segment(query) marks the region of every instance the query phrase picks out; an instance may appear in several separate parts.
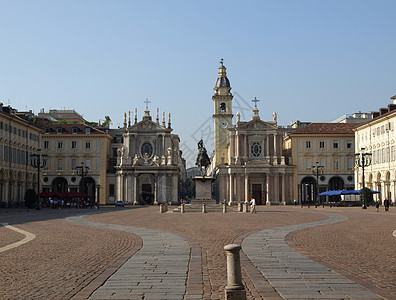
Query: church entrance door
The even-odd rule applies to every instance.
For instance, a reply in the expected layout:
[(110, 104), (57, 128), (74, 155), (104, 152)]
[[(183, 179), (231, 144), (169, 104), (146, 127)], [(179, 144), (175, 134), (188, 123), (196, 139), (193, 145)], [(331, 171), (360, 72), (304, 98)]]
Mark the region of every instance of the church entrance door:
[(262, 204), (262, 185), (260, 184), (252, 184), (252, 191), (253, 197), (256, 201), (256, 204)]
[(150, 205), (152, 205), (154, 201), (154, 196), (152, 192), (152, 185), (150, 184), (142, 184), (142, 190), (141, 197), (142, 195), (143, 204)]

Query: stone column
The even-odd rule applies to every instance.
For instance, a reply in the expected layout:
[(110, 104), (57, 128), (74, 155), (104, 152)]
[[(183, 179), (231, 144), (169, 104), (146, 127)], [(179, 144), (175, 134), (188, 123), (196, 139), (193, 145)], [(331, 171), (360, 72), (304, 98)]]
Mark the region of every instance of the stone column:
[(275, 134), (273, 135), (274, 145), (274, 156), (277, 157), (278, 155), (277, 138), (277, 134)]
[(235, 164), (234, 163), (235, 149), (234, 145), (235, 139), (235, 135), (230, 135), (230, 152), (229, 163), (228, 161), (229, 165)]
[(232, 205), (233, 201), (233, 194), (234, 190), (233, 179), (232, 173), (230, 173), (229, 176), (229, 205)]
[(225, 288), (225, 300), (246, 300), (246, 292), (242, 282), (242, 278), (240, 260), (240, 253), (241, 246), (235, 244), (225, 245), (224, 250), (226, 251), (227, 267), (227, 284)]
[(154, 184), (154, 205), (157, 205), (158, 203), (157, 192), (158, 194), (158, 175), (155, 175)]
[(248, 157), (248, 144), (247, 135), (245, 132), (244, 137), (244, 156), (243, 154), (244, 158), (244, 161), (245, 163)]
[(240, 160), (240, 143), (239, 139), (240, 141), (240, 136), (238, 130), (236, 133), (236, 151), (235, 156), (236, 156), (235, 160), (235, 164), (239, 164)]
[(4, 184), (3, 200), (3, 201), (8, 203), (10, 202), (9, 195), (9, 183), (10, 185), (9, 181), (5, 181)]
[(244, 185), (246, 186), (244, 187), (245, 201), (243, 202), (248, 203), (249, 201), (249, 187), (248, 178), (248, 174), (245, 174)]
[(270, 185), (271, 175), (268, 173), (266, 173), (266, 205), (271, 205), (270, 195), (271, 196), (273, 195), (270, 192)]
[(285, 173), (281, 173), (282, 183), (282, 204), (285, 205), (286, 205), (285, 184)]
[(270, 142), (269, 135), (267, 135), (266, 138), (266, 156), (269, 157), (270, 157)]
[(132, 195), (133, 189), (132, 175), (128, 173), (127, 176), (126, 181), (126, 202), (129, 203), (133, 203)]
[(133, 205), (137, 205), (139, 204), (138, 201), (139, 197), (138, 199), (138, 180), (136, 175), (133, 175), (133, 198), (132, 196), (133, 201)]
[(176, 175), (175, 174), (172, 178), (172, 187), (173, 185), (172, 192), (173, 192), (172, 197), (172, 204), (177, 204), (178, 202), (178, 176)]

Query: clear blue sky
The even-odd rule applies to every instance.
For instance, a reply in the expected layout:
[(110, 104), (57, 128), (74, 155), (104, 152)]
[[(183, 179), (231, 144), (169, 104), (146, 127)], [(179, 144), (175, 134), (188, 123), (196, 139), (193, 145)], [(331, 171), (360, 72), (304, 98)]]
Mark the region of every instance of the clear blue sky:
[(143, 101), (147, 98), (151, 101), (150, 108), (154, 116), (157, 106), (162, 111), (171, 112), (174, 132), (180, 135), (183, 150), (190, 161), (195, 160), (197, 140), (202, 136), (210, 152), (213, 148), (208, 131), (213, 130), (213, 103), (211, 99), (220, 61), (222, 57), (238, 104), (234, 111), (242, 110), (242, 120), (251, 119), (252, 100), (255, 96), (261, 100), (258, 105), (262, 120), (271, 120), (272, 111), (277, 111), (279, 125), (287, 125), (296, 120), (322, 122), (330, 122), (342, 115), (360, 111), (373, 111), (390, 103), (390, 97), (396, 94), (396, 1), (351, 1), (347, 0), (279, 1), (76, 1), (40, 1), (0, 0), (0, 101), (19, 110), (32, 109), (36, 114), (41, 109), (75, 109), (90, 121), (98, 121), (108, 114), (113, 121), (112, 128), (122, 125), (124, 112), (138, 107), (139, 120), (145, 107)]

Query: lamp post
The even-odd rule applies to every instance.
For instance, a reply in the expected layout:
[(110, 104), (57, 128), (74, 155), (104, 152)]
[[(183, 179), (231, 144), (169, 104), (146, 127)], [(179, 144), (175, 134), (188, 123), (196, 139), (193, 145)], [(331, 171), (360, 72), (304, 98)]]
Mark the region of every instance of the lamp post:
[[(83, 163), (82, 161), (80, 166), (76, 166), (77, 174), (79, 176), (81, 176), (81, 181), (80, 188), (84, 183), (84, 177), (88, 174), (89, 168), (88, 166), (84, 166), (84, 161)], [(81, 189), (80, 192), (81, 193), (82, 193)]]
[[(364, 172), (364, 168), (369, 166), (371, 165), (371, 161), (372, 153), (368, 153), (364, 152), (365, 150), (364, 146), (362, 149), (361, 147), (361, 152), (355, 154), (355, 162), (357, 167), (361, 167), (362, 169), (363, 190), (365, 187), (365, 181)], [(367, 209), (366, 204), (365, 194), (363, 194), (363, 200), (362, 209)]]
[(37, 174), (38, 172), (37, 179), (37, 192), (36, 209), (39, 210), (40, 208), (40, 202), (39, 198), (40, 188), (40, 170), (44, 168), (46, 165), (46, 159), (47, 155), (43, 154), (40, 153), (41, 149), (37, 149), (37, 151), (38, 153), (30, 155), (31, 161), (30, 159), (31, 166), (37, 169)]
[(313, 176), (314, 175), (316, 175), (316, 201), (315, 206), (316, 208), (319, 203), (320, 205), (319, 200), (319, 175), (323, 174), (324, 166), (319, 165), (319, 162), (315, 162), (317, 163), (311, 168)]

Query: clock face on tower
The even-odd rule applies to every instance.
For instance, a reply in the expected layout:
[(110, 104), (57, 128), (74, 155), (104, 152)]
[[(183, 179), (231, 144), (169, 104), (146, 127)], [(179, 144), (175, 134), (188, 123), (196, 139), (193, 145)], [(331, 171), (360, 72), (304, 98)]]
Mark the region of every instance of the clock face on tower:
[(228, 127), (228, 123), (227, 120), (221, 119), (219, 124), (221, 128), (227, 128)]

